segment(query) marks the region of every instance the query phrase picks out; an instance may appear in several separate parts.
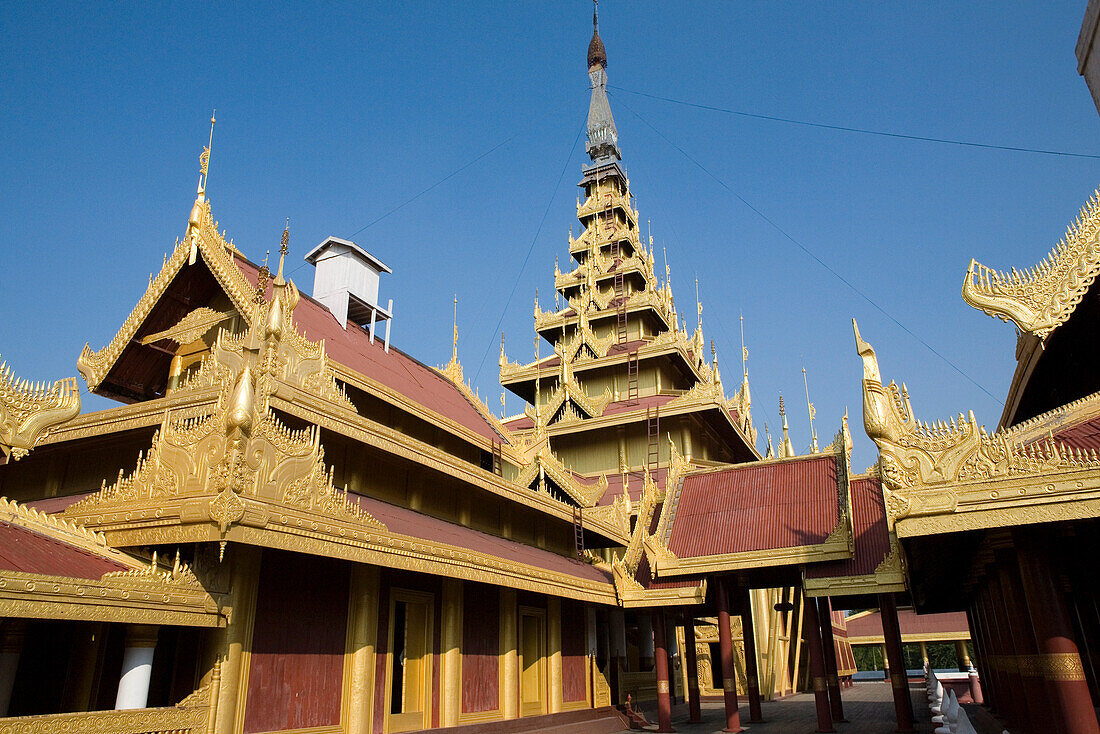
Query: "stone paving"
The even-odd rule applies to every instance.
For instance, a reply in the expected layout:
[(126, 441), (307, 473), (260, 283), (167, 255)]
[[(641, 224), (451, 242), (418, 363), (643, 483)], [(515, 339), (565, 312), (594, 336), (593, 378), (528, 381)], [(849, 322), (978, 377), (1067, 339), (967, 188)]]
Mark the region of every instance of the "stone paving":
[[(844, 712), (849, 723), (835, 723), (836, 734), (892, 734), (897, 731), (890, 685), (886, 682), (860, 682), (843, 691)], [(747, 702), (741, 698), (740, 712), (743, 729), (752, 734), (809, 734), (816, 730), (816, 712), (813, 694), (798, 694), (783, 699), (762, 704), (763, 723), (750, 725)], [(721, 702), (704, 701), (702, 707), (704, 723), (688, 725), (686, 705), (674, 706), (673, 727), (683, 734), (710, 734), (721, 732), (724, 722), (724, 712)], [(912, 682), (911, 689), (917, 720), (916, 729), (921, 734), (930, 734), (932, 730), (923, 684)], [(655, 711), (646, 710), (646, 715), (652, 722), (656, 718)]]

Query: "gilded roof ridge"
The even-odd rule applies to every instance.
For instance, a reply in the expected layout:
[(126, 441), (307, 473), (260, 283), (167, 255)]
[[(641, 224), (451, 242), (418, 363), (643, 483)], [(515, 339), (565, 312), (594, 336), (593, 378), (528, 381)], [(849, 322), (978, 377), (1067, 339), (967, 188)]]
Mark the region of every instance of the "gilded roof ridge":
[(971, 259), (962, 287), (962, 296), (965, 302), (993, 317), (1014, 322), (1020, 330), (1044, 339), (1070, 317), (1100, 272), (1100, 189), (1092, 195), (1057, 245), (1036, 265), (1021, 271), (1014, 268), (1006, 272), (996, 271)]

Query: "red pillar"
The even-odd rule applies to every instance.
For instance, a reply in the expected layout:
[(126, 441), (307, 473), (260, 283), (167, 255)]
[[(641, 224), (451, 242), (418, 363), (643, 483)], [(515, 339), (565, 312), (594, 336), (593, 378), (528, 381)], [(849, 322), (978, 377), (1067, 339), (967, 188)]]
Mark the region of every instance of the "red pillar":
[(1099, 734), (1100, 728), (1092, 702), (1061, 583), (1061, 574), (1052, 562), (1047, 537), (1040, 537), (1038, 528), (1017, 528), (1013, 532), (1024, 595), (1038, 648), (1034, 663), (1045, 679), (1051, 702), (1054, 729), (1069, 734)]
[(838, 674), (838, 668), (836, 656), (836, 646), (833, 631), (830, 599), (826, 597), (821, 597), (817, 599), (819, 618), (821, 628), (827, 686), (829, 695), (832, 717), (835, 722), (847, 722), (844, 716)]
[(689, 718), (688, 722), (694, 724), (702, 722), (701, 713), (700, 695), (698, 683), (698, 670), (695, 633), (694, 617), (689, 614), (684, 619), (685, 655), (685, 661), (688, 679), (687, 695), (689, 707)]
[(833, 726), (825, 673), (824, 652), (816, 600), (804, 596), (803, 617), (803, 631), (807, 640), (812, 684), (815, 700), (818, 726), (816, 732), (836, 732)]
[(723, 691), (726, 720), (725, 732), (739, 732), (743, 731), (740, 723), (738, 705), (736, 672), (729, 609), (729, 600), (727, 586), (725, 580), (719, 580), (716, 592), (718, 612), (718, 623), (723, 685)]
[(670, 685), (665, 622), (665, 616), (663, 612), (657, 612), (652, 615), (654, 642), (654, 659), (657, 683), (658, 732), (674, 732), (671, 723), (671, 708)]
[(913, 723), (912, 703), (904, 661), (901, 637), (894, 594), (879, 594), (880, 613), (887, 652), (890, 662), (890, 678), (898, 727), (897, 731), (903, 733), (914, 732)]
[(750, 591), (747, 587), (741, 587), (738, 594), (740, 602), (743, 634), (745, 649), (746, 670), (747, 680), (746, 685), (750, 716), (750, 723), (763, 723), (758, 673), (758, 661), (755, 640)]

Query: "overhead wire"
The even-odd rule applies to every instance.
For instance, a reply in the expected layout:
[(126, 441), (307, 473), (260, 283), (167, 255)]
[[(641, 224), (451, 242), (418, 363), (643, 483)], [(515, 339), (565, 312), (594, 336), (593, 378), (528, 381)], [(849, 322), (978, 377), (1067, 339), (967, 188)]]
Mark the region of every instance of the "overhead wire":
[(494, 329), (490, 333), (490, 340), (476, 370), (472, 382), (476, 383), (489, 352), (492, 348), (496, 333), (498, 333), (509, 306), (528, 263), (536, 243), (540, 235), (558, 190), (566, 173), (580, 138), (585, 129), (585, 123), (582, 122), (573, 141), (558, 178), (552, 191), (522, 264), (516, 275), (512, 288), (502, 310)]
[(978, 382), (953, 362), (895, 317), (866, 293), (846, 278), (805, 245), (789, 233), (776, 222), (738, 193), (721, 178), (714, 174), (692, 155), (665, 135), (647, 120), (620, 99), (619, 101), (631, 114), (648, 127), (665, 142), (675, 149), (786, 239), (793, 244), (852, 291), (917, 341), (956, 372), (995, 401), (1000, 402), (986, 387)]
[(617, 85), (609, 84), (607, 88), (635, 95), (679, 105), (743, 117), (860, 134), (960, 146), (1056, 156), (1095, 159), (1100, 159), (1100, 154), (1092, 154), (1017, 146), (1013, 146), (917, 135), (817, 122), (749, 112), (683, 100), (625, 88)]

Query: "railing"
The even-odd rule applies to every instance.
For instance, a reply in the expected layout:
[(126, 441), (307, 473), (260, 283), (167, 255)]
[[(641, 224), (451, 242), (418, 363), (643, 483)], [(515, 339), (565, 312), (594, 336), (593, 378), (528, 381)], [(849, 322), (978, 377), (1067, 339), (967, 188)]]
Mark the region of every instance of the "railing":
[(216, 708), (211, 702), (211, 692), (218, 689), (220, 680), (219, 666), (215, 666), (214, 673), (209, 683), (172, 707), (66, 713), (5, 718), (0, 718), (0, 734), (72, 734), (77, 732), (91, 734), (213, 734)]
[[(935, 734), (977, 734), (976, 729), (970, 721), (965, 709), (960, 705), (953, 689), (945, 688), (941, 679), (930, 667), (926, 667), (927, 695)], [(968, 676), (971, 693), (973, 697), (978, 677), (976, 671), (971, 670)]]

